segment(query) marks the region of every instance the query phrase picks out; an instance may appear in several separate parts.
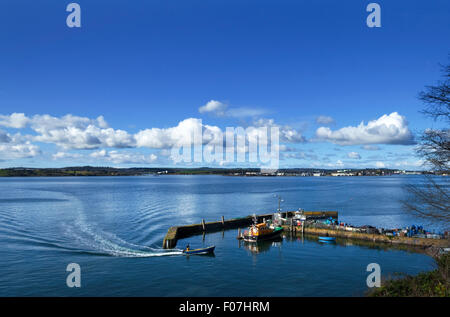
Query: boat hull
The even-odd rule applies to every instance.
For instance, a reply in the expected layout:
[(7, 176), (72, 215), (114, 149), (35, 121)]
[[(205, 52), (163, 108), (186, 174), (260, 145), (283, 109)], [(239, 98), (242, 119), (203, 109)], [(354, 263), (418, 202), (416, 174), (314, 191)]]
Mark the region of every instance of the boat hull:
[(215, 247), (216, 246), (210, 246), (212, 247), (198, 249), (188, 250), (190, 251), (183, 250), (183, 253), (187, 255), (199, 255), (210, 254), (214, 253)]
[(262, 236), (258, 236), (244, 235), (243, 240), (247, 242), (255, 243), (261, 241), (265, 241), (275, 239), (280, 237), (282, 232), (283, 232), (283, 229), (276, 229), (278, 230), (274, 230), (272, 233), (263, 235)]
[(328, 242), (333, 242), (337, 239), (334, 237), (323, 237), (319, 236), (319, 241)]

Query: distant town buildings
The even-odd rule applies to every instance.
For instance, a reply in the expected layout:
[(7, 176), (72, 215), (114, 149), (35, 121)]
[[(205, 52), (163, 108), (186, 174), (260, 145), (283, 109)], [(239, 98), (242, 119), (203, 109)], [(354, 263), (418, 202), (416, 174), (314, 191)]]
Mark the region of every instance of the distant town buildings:
[(0, 169), (0, 177), (7, 177), (20, 176), (24, 177), (31, 176), (118, 176), (141, 175), (214, 175), (255, 177), (256, 176), (285, 177), (293, 176), (310, 177), (324, 177), (377, 176), (434, 174), (448, 177), (448, 173), (425, 171), (412, 171), (392, 169), (338, 169), (338, 170), (303, 168), (293, 168), (279, 169), (275, 171), (261, 170), (257, 168), (210, 168), (206, 167), (194, 168), (126, 168), (101, 167), (81, 166), (79, 167), (51, 168), (27, 168), (23, 167), (15, 168)]

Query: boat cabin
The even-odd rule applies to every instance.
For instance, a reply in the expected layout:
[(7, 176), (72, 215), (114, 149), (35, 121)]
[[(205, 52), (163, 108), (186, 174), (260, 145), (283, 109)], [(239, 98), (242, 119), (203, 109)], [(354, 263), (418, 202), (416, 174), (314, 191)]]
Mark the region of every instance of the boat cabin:
[(258, 223), (260, 224), (253, 225), (250, 229), (250, 235), (257, 236), (259, 236), (271, 233), (273, 232), (273, 229), (269, 228), (265, 223)]

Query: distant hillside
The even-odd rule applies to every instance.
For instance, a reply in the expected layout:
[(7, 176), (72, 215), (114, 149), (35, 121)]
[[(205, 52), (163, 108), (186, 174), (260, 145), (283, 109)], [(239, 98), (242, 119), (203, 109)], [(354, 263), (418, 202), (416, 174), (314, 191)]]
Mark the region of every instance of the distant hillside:
[(195, 168), (124, 168), (102, 167), (84, 166), (80, 167), (48, 168), (24, 168), (24, 167), (0, 169), (0, 177), (42, 177), (65, 176), (135, 176), (152, 174), (157, 175), (171, 174), (180, 175), (215, 175), (238, 176), (380, 176), (398, 174), (420, 174), (425, 172), (402, 171), (387, 169), (355, 169), (337, 170), (301, 168), (280, 169), (273, 173), (267, 172), (262, 172), (257, 168), (209, 168), (205, 167)]

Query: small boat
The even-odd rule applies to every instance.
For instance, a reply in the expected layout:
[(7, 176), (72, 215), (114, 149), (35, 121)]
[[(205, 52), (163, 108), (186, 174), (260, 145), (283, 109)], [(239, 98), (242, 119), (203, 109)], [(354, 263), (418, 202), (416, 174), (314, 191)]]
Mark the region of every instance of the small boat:
[(325, 241), (329, 242), (337, 240), (336, 239), (335, 237), (321, 236), (319, 236), (319, 241)]
[(272, 228), (266, 225), (266, 223), (258, 223), (260, 224), (255, 224), (250, 227), (248, 231), (244, 232), (243, 239), (247, 242), (256, 242), (266, 240), (279, 238), (282, 232), (283, 232), (283, 228), (282, 227), (278, 227)]
[(211, 246), (206, 248), (192, 249), (186, 249), (182, 251), (184, 254), (189, 255), (196, 255), (209, 254), (214, 253), (215, 247), (216, 246)]

